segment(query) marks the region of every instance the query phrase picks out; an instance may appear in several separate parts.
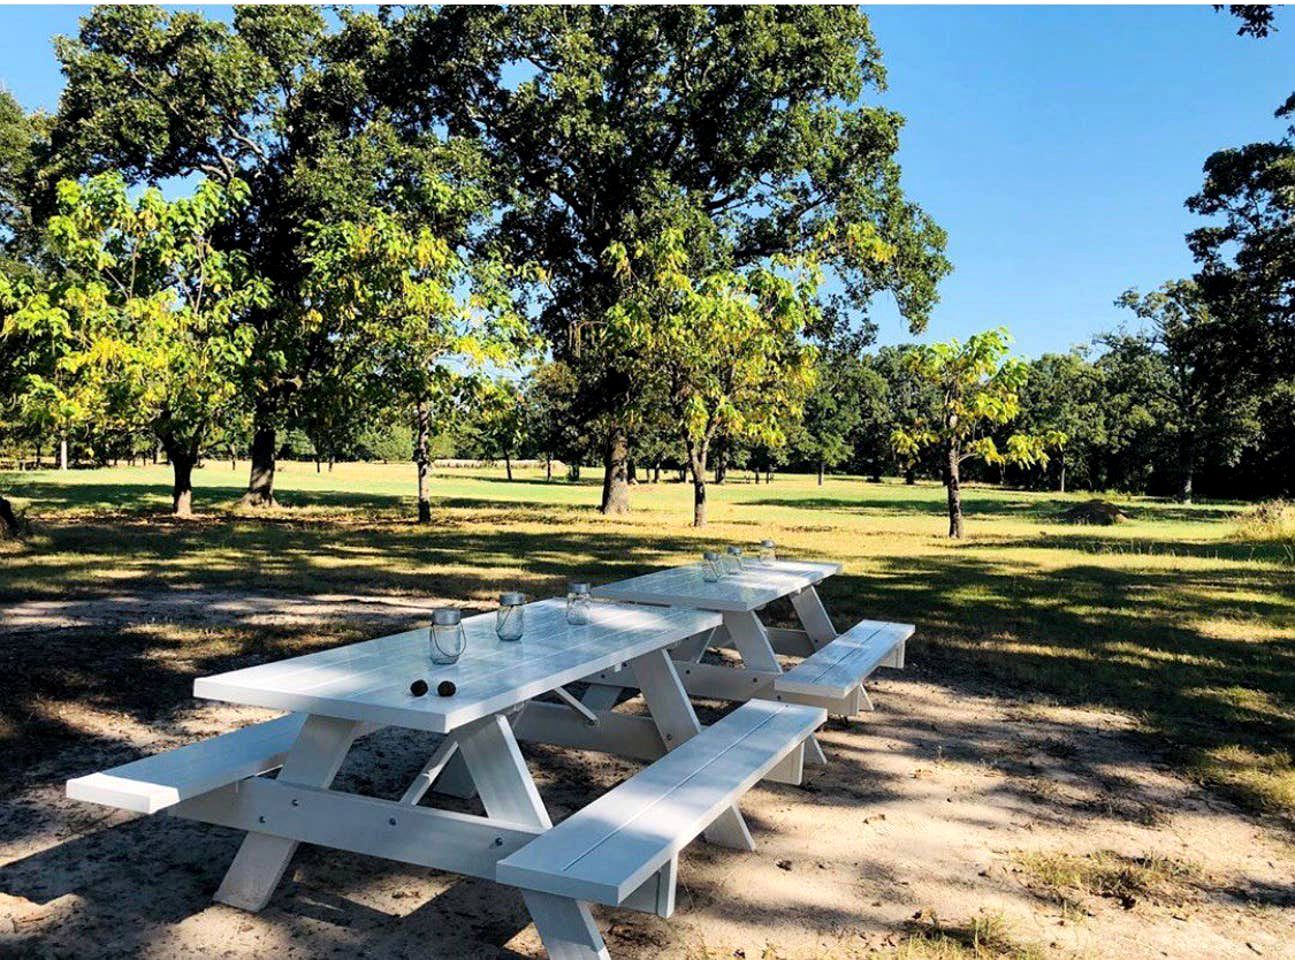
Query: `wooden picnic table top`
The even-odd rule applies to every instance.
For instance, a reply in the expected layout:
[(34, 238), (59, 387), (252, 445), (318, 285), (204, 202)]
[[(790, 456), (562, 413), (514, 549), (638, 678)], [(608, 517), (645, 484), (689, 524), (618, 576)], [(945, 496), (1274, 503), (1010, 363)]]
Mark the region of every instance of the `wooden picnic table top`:
[[(462, 619), (468, 646), (456, 665), (433, 665), (427, 627), (195, 680), (194, 691), (196, 697), (283, 710), (445, 733), (602, 670), (615, 669), (629, 660), (720, 625), (720, 616), (699, 610), (592, 603), (590, 624), (574, 626), (565, 621), (565, 600), (552, 599), (526, 604), (524, 637), (519, 641), (503, 642), (496, 637), (494, 611)], [(451, 680), (458, 690), (450, 697), (439, 697), (436, 686), (443, 680)], [(428, 682), (428, 694), (413, 696), (410, 685), (420, 678)]]
[(841, 564), (832, 562), (745, 559), (745, 570), (725, 576), (717, 582), (708, 582), (703, 579), (701, 563), (679, 566), (596, 587), (591, 591), (595, 597), (620, 601), (725, 612), (751, 612), (772, 601), (812, 586), (841, 571)]

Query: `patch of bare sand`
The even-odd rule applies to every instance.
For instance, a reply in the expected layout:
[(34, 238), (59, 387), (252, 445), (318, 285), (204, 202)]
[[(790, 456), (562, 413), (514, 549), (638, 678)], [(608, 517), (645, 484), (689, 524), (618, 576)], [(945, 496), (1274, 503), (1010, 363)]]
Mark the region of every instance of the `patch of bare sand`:
[[(625, 911), (596, 911), (614, 958), (859, 957), (894, 953), (914, 924), (1002, 914), (1016, 941), (1060, 958), (1295, 957), (1295, 860), (1288, 845), (1257, 822), (1171, 772), (1152, 755), (1130, 720), (1115, 715), (1036, 705), (949, 689), (921, 672), (918, 646), (913, 671), (887, 675), (873, 687), (878, 711), (856, 721), (831, 723), (820, 737), (830, 763), (809, 770), (803, 786), (761, 785), (742, 803), (760, 848), (748, 855), (694, 844), (681, 859), (678, 911), (670, 921)], [(136, 817), (65, 800), (62, 780), (267, 716), (261, 711), (197, 703), (162, 728), (85, 708), (70, 721), (85, 736), (23, 771), (24, 787), (0, 804), (0, 956), (106, 958), (537, 957), (543, 950), (516, 893), (490, 884), (327, 850), (303, 848), (274, 902), (258, 916), (211, 904), (209, 899), (238, 844), (237, 833), (165, 817)], [(1060, 896), (1024, 865), (1033, 853), (1162, 858), (1186, 866), (1183, 882), (1167, 893), (1131, 902), (1075, 889)], [(529, 745), (525, 750), (554, 819), (567, 815), (637, 769), (634, 763)], [(389, 729), (358, 743), (337, 787), (379, 796), (397, 797), (431, 749), (427, 737)], [(306, 616), (230, 596), (238, 616)], [(421, 618), (421, 610), (390, 611), (392, 623)], [(364, 601), (352, 615), (372, 619), (376, 607)], [(72, 610), (34, 616), (93, 615)]]

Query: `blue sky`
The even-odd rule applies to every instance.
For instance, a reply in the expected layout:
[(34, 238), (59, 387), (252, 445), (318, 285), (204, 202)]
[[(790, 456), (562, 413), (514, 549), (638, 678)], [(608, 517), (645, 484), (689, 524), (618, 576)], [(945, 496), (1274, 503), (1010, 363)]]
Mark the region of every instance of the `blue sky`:
[[(1278, 33), (1263, 41), (1237, 37), (1234, 19), (1200, 7), (892, 7), (867, 7), (888, 68), (890, 87), (882, 102), (908, 116), (901, 153), (907, 191), (949, 231), (949, 255), (955, 266), (925, 338), (960, 336), (1003, 323), (1026, 355), (1065, 349), (1121, 322), (1112, 300), (1129, 285), (1147, 289), (1193, 268), (1182, 235), (1199, 222), (1182, 204), (1200, 185), (1202, 162), (1213, 150), (1281, 134), (1272, 112), (1295, 88), (1295, 15), (1279, 11)], [(0, 80), (27, 108), (54, 108), (62, 82), (49, 40), (53, 34), (74, 32), (83, 7), (0, 7)], [(882, 343), (908, 339), (903, 326), (884, 303), (877, 308)]]

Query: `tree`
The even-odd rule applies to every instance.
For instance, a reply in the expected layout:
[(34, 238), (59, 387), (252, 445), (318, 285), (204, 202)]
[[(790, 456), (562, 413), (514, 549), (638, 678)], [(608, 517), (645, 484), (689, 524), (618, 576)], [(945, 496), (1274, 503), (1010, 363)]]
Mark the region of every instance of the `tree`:
[(960, 486), (961, 464), (975, 457), (990, 462), (1047, 463), (1047, 448), (1065, 442), (1064, 434), (1055, 433), (1046, 437), (1017, 433), (1008, 438), (1006, 449), (1000, 451), (986, 429), (1008, 421), (1019, 414), (1019, 392), (1027, 377), (1026, 364), (1007, 355), (1009, 336), (1002, 328), (971, 336), (964, 344), (956, 339), (947, 342), (908, 348), (905, 354), (905, 364), (917, 379), (935, 388), (941, 397), (937, 420), (921, 418), (895, 431), (892, 442), (899, 453), (911, 456), (924, 447), (935, 447), (941, 452), (947, 497), (950, 538), (961, 538), (964, 531)]
[(818, 485), (823, 485), (825, 467), (833, 467), (849, 459), (853, 451), (852, 440), (863, 419), (861, 405), (867, 397), (865, 379), (868, 372), (861, 358), (851, 350), (829, 346), (820, 351), (816, 367), (816, 383), (806, 402), (802, 427), (797, 433), (795, 445), (797, 452), (817, 468)]
[(1228, 462), (1234, 462), (1257, 429), (1256, 415), (1257, 399), (1246, 378), (1231, 362), (1226, 353), (1229, 332), (1226, 324), (1216, 320), (1194, 281), (1170, 281), (1145, 297), (1130, 289), (1116, 301), (1145, 323), (1144, 329), (1111, 334), (1104, 341), (1118, 362), (1126, 366), (1137, 364), (1143, 369), (1138, 381), (1141, 391), (1163, 404), (1164, 417), (1159, 424), (1160, 432), (1175, 445), (1178, 479), (1176, 495), (1183, 503), (1192, 500), (1194, 475), (1207, 448)]
[[(697, 277), (769, 265), (773, 258), (820, 248), (828, 252), (824, 265), (853, 306), (862, 308), (877, 291), (891, 291), (914, 331), (922, 329), (948, 265), (943, 256), (944, 234), (900, 189), (896, 152), (902, 117), (865, 100), (884, 85), (884, 71), (866, 16), (851, 7), (645, 6), (462, 8), (411, 11), (404, 19), (405, 50), (429, 52), (427, 64), (405, 57), (396, 81), (443, 93), (451, 129), (470, 131), (497, 165), (495, 180), (506, 188), (498, 233), (517, 259), (542, 265), (549, 279), (535, 322), (576, 377), (580, 421), (600, 433), (604, 464), (603, 512), (628, 510), (627, 463), (639, 393), (638, 357), (598, 352), (590, 331), (616, 306), (624, 289), (604, 254), (614, 242), (630, 250), (654, 237), (685, 207), (701, 226)], [(450, 45), (456, 60), (429, 53)]]
[(512, 459), (527, 440), (527, 424), (526, 411), (520, 389), (515, 381), (507, 379), (498, 379), (481, 384), (474, 398), (479, 434), (491, 456), (501, 455), (505, 462), (507, 481), (513, 481)]
[(300, 410), (302, 392), (336, 368), (331, 352), (346, 339), (328, 326), (333, 317), (321, 313), (315, 326), (306, 326), (308, 224), (359, 222), (373, 209), (416, 215), (433, 233), (456, 244), (483, 208), (474, 174), (481, 165), (471, 142), (448, 135), (443, 124), (419, 121), (433, 106), (434, 92), (401, 86), (415, 101), (393, 100), (398, 88), (385, 82), (388, 57), (400, 50), (390, 12), (361, 13), (339, 8), (335, 29), (318, 8), (240, 6), (228, 24), (191, 11), (168, 11), (155, 7), (98, 7), (82, 20), (78, 37), (56, 39), (56, 51), (68, 81), (52, 126), (49, 179), (117, 169), (133, 184), (202, 174), (226, 186), (237, 179), (249, 184), (249, 197), (224, 237), (246, 257), (250, 270), (267, 280), (270, 298), (246, 317), (258, 347), (242, 369), (241, 388), (254, 419), (247, 504), (272, 504), (277, 432)]
[(643, 396), (646, 403), (660, 403), (683, 441), (694, 488), (694, 527), (706, 524), (706, 471), (710, 447), (718, 433), (782, 444), (788, 427), (797, 421), (813, 383), (815, 351), (800, 336), (808, 319), (816, 313), (817, 271), (788, 261), (771, 268), (712, 272), (694, 280), (683, 229), (666, 229), (655, 240), (637, 245), (633, 253), (614, 243), (608, 254), (627, 289), (608, 312), (602, 331), (618, 354), (645, 357), (645, 369), (636, 372), (635, 381), (648, 384)]
[(567, 462), (568, 468), (577, 470), (585, 451), (586, 444), (578, 422), (572, 410), (577, 390), (574, 376), (566, 365), (559, 361), (549, 361), (538, 364), (524, 382), (524, 392), (527, 415), (527, 434), (546, 462), (546, 480), (552, 480), (552, 461), (556, 458)]
[(332, 355), (346, 358), (342, 367), (362, 371), (374, 405), (412, 410), (415, 434), (414, 457), (418, 473), (418, 522), (430, 523), (430, 501), (427, 485), (430, 463), (429, 443), (436, 427), (445, 424), (471, 385), (469, 371), (484, 364), (511, 364), (531, 345), (522, 320), (508, 309), (507, 285), (510, 276), (498, 263), (482, 262), (471, 272), (451, 244), (425, 226), (415, 227), (380, 209), (371, 209), (363, 220), (311, 225), (308, 252), (307, 306), (300, 327), (333, 331)]
[(146, 426), (164, 447), (173, 467), (173, 512), (184, 517), (191, 513), (192, 473), (208, 430), (232, 414), (239, 401), (236, 378), (252, 347), (252, 330), (240, 322), (244, 313), (264, 302), (264, 286), (247, 276), (242, 257), (216, 248), (210, 237), (247, 196), (239, 180), (225, 186), (203, 181), (189, 198), (168, 202), (153, 188), (132, 202), (122, 177), (104, 173), (83, 186), (68, 180), (60, 184), (58, 213), (48, 223), (50, 282), (12, 284), (0, 278), (0, 303), (12, 307), (2, 331), (46, 345), (30, 362), (22, 399), (28, 413), (65, 431), (81, 424), (115, 432)]
[(1029, 364), (1026, 379), (1020, 390), (1020, 426), (1032, 435), (1064, 437), (1056, 446), (1057, 482), (1059, 492), (1066, 492), (1068, 467), (1077, 466), (1081, 483), (1093, 488), (1095, 479), (1093, 461), (1106, 442), (1106, 396), (1101, 373), (1078, 349), (1064, 354), (1045, 354)]

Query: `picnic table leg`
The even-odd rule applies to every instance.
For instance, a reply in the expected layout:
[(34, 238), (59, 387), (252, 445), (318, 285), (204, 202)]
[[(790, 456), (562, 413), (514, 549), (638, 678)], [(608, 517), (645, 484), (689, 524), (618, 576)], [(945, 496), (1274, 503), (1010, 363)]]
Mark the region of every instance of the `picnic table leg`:
[[(298, 845), (297, 841), (253, 832), (246, 836), (214, 897), (219, 902), (253, 912), (258, 911), (266, 905), (280, 881)], [(278, 781), (304, 786), (325, 788), (332, 782), (362, 725), (360, 722), (311, 715), (305, 722), (278, 775)]]
[[(463, 760), (489, 817), (547, 828), (552, 824), (521, 754), (510, 724), (504, 715), (495, 715), (454, 733)], [(554, 960), (609, 960), (609, 953), (592, 917), (588, 904), (578, 900), (523, 890), (523, 898), (549, 955)]]
[(814, 648), (818, 649), (836, 638), (838, 634), (814, 586), (810, 586), (790, 596), (792, 605)]
[[(701, 725), (670, 657), (664, 650), (657, 650), (631, 661), (630, 667), (668, 751), (675, 748), (701, 731)], [(716, 845), (733, 849), (754, 851), (755, 845), (740, 810), (735, 804), (723, 812), (704, 832), (706, 840)]]
[[(754, 612), (725, 612), (723, 616), (723, 624), (740, 655), (744, 666), (749, 669), (781, 673), (782, 669), (763, 625)], [(804, 763), (814, 765), (826, 765), (826, 759), (816, 737), (810, 736), (805, 741)]]
[(550, 958), (554, 960), (610, 960), (610, 956), (586, 903), (545, 893), (523, 890), (522, 895)]

